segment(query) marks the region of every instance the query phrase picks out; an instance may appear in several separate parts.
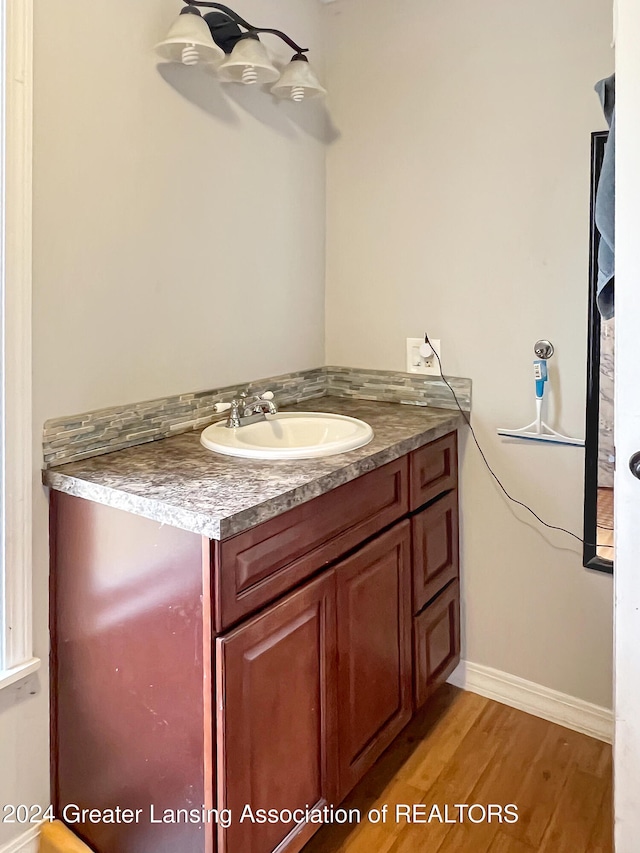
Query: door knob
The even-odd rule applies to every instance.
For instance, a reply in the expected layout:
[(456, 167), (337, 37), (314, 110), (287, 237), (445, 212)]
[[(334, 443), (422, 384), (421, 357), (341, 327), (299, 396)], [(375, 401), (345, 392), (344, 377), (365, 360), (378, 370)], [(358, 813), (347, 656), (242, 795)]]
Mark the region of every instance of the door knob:
[(640, 451), (632, 455), (629, 461), (629, 465), (632, 475), (638, 479), (640, 479)]

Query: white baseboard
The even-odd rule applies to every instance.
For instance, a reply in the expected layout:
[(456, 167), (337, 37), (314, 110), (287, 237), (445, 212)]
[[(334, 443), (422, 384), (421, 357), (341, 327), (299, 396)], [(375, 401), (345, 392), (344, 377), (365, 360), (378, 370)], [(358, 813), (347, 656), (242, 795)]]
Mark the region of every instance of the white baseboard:
[(38, 842), (40, 831), (39, 825), (30, 828), (22, 835), (0, 848), (0, 853), (38, 853)]
[(462, 661), (447, 681), (453, 685), (598, 739), (608, 743), (613, 742), (614, 718), (613, 711), (498, 670), (466, 661)]

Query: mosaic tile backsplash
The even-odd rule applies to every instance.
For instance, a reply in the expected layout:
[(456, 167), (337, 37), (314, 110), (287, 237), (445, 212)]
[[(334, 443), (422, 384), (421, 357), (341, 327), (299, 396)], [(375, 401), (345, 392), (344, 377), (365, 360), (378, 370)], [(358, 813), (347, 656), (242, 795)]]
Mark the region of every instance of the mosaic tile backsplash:
[[(451, 409), (456, 409), (456, 403), (449, 388), (439, 377), (404, 373), (329, 366), (326, 369), (326, 393), (330, 395), (377, 401), (391, 402)], [(463, 410), (470, 411), (471, 405), (471, 380), (447, 377)]]
[[(215, 414), (215, 403), (230, 402), (243, 386), (235, 385), (223, 388), (181, 395), (49, 420), (44, 424), (43, 447), (45, 467), (52, 467), (72, 461), (85, 459), (204, 427), (226, 415)], [(329, 366), (251, 382), (244, 386), (250, 395), (272, 390), (280, 407), (328, 395), (451, 409), (456, 408), (451, 392), (442, 379), (422, 375)], [(471, 380), (448, 377), (463, 410), (471, 411)]]

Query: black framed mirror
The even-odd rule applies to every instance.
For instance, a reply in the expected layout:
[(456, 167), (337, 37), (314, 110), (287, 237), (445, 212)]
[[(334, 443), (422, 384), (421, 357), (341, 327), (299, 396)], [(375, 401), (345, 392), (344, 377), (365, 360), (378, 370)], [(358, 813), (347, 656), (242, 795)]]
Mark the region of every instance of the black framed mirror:
[(591, 134), (591, 199), (589, 289), (586, 420), (585, 443), (584, 530), (583, 561), (585, 567), (609, 573), (613, 572), (614, 551), (613, 546), (613, 361), (614, 320), (602, 321), (596, 302), (598, 267), (597, 261), (600, 236), (595, 223), (595, 198), (609, 131), (602, 131)]

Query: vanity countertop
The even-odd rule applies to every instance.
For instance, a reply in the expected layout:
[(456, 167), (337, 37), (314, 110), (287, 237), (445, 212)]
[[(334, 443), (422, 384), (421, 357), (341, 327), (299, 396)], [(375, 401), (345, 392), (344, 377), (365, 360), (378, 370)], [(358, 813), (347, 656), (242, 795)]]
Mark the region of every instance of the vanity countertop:
[(370, 424), (374, 431), (374, 438), (368, 445), (347, 453), (322, 458), (286, 461), (262, 461), (223, 456), (206, 450), (200, 443), (200, 431), (186, 433), (43, 471), (43, 482), (52, 489), (126, 511), (215, 539), (226, 539), (344, 484), (456, 429), (465, 423), (460, 411), (326, 396), (282, 409), (288, 411), (332, 412), (359, 418)]

